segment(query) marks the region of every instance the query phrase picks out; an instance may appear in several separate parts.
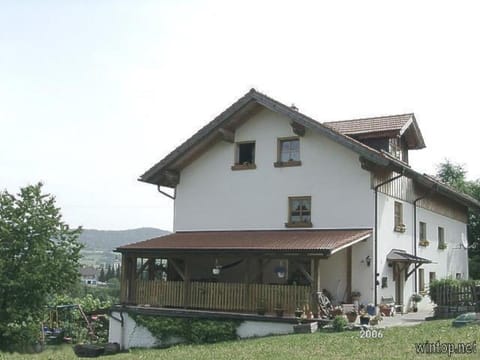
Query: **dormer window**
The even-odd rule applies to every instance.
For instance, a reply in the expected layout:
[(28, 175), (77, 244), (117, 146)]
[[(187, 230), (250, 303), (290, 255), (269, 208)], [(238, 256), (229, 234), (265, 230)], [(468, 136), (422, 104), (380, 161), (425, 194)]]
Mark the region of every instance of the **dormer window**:
[(300, 142), (299, 138), (284, 138), (282, 139), (278, 139), (278, 153), (277, 160), (274, 164), (275, 167), (298, 166), (301, 165), (300, 156)]
[(255, 142), (251, 141), (249, 142), (242, 142), (236, 144), (235, 164), (236, 165), (232, 166), (232, 170), (256, 169), (255, 160)]
[(408, 150), (404, 143), (404, 142), (401, 137), (396, 137), (394, 138), (390, 138), (389, 141), (389, 153), (394, 157), (400, 160), (408, 163)]

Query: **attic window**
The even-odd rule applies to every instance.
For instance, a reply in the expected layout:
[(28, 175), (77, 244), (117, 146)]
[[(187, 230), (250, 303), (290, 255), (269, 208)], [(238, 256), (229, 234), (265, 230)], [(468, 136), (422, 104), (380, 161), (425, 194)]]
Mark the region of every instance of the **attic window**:
[(389, 151), (391, 155), (400, 160), (402, 160), (402, 150), (401, 143), (399, 138), (391, 138), (389, 141)]
[(402, 138), (397, 137), (395, 138), (390, 138), (389, 141), (389, 153), (396, 158), (407, 163), (408, 163), (408, 148), (405, 142)]
[(255, 169), (256, 168), (255, 161), (255, 142), (244, 142), (240, 143), (236, 143), (236, 147), (235, 164), (232, 168), (232, 170)]
[(275, 167), (296, 166), (301, 165), (300, 156), (300, 142), (298, 138), (285, 138), (283, 139), (278, 139), (278, 151), (277, 162), (273, 163)]

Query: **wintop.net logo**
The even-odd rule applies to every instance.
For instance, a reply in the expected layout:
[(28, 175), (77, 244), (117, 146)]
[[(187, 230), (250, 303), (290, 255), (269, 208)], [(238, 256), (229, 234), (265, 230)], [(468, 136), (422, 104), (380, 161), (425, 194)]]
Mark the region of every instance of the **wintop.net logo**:
[(477, 351), (477, 345), (476, 341), (465, 343), (441, 343), (439, 340), (435, 342), (431, 342), (427, 341), (423, 343), (419, 343), (415, 344), (416, 354), (448, 354), (449, 357), (455, 354), (475, 354)]

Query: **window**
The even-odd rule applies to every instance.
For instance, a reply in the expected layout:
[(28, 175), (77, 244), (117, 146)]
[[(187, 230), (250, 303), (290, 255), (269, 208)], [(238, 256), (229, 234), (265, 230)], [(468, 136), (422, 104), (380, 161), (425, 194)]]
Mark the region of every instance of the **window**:
[(401, 202), (395, 201), (394, 206), (394, 230), (398, 232), (405, 232), (405, 226), (403, 222), (403, 205)]
[(255, 161), (255, 142), (244, 142), (240, 143), (237, 143), (235, 158), (235, 164), (232, 168), (232, 170), (254, 169), (256, 168)]
[(399, 138), (392, 138), (390, 139), (389, 140), (389, 153), (394, 157), (400, 160), (402, 160), (402, 151), (401, 142)]
[(436, 273), (434, 272), (429, 272), (429, 284), (433, 284), (431, 283), (436, 280)]
[(428, 246), (429, 244), (428, 240), (427, 239), (427, 224), (424, 222), (419, 222), (419, 245), (422, 246)]
[(425, 290), (425, 284), (424, 269), (419, 269), (418, 272), (419, 278), (418, 276), (419, 286), (419, 290), (420, 292), (424, 292)]
[(288, 138), (284, 139), (278, 139), (278, 151), (277, 162), (273, 164), (275, 167), (292, 166), (297, 166), (301, 165), (300, 158), (300, 142), (298, 138)]
[(445, 232), (443, 227), (438, 227), (438, 249), (442, 249), (442, 250), (446, 248), (445, 236)]
[(306, 196), (304, 197), (289, 197), (289, 214), (288, 223), (285, 224), (286, 227), (312, 227), (311, 218), (311, 196)]
[(462, 274), (460, 273), (456, 273), (456, 280), (461, 280), (462, 278)]

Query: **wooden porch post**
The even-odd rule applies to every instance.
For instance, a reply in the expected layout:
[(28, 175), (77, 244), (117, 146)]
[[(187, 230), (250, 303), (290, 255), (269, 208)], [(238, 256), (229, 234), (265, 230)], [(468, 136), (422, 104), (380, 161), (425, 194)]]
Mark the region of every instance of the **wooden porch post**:
[(188, 258), (185, 258), (184, 263), (184, 307), (186, 308), (190, 307), (190, 272)]
[(128, 298), (128, 292), (127, 287), (128, 289), (127, 282), (127, 257), (125, 253), (122, 253), (121, 274), (120, 282), (121, 286), (121, 295), (120, 302), (123, 303), (127, 302)]
[(251, 266), (251, 258), (247, 257), (245, 265), (246, 266), (246, 270), (244, 274), (245, 294), (243, 301), (242, 308), (243, 311), (248, 311), (250, 306), (249, 305), (249, 301), (251, 294), (250, 272)]
[(135, 303), (136, 295), (136, 267), (137, 257), (133, 256), (128, 256), (126, 260), (127, 260), (126, 269), (126, 276), (127, 302), (130, 303)]
[(347, 261), (346, 272), (347, 270), (346, 277), (346, 286), (347, 284), (346, 290), (346, 294), (345, 294), (349, 302), (351, 300), (352, 282), (352, 248), (351, 246), (347, 248)]
[(320, 262), (320, 258), (318, 257), (312, 257), (311, 262), (311, 266), (312, 276), (313, 280), (311, 284), (312, 293), (311, 302), (311, 309), (316, 309), (317, 303), (317, 297), (315, 296), (316, 292), (321, 291), (320, 274), (320, 267), (319, 269)]
[(317, 291), (321, 291), (320, 266), (320, 258), (317, 257), (313, 259), (314, 265), (313, 280), (314, 278), (314, 290)]

